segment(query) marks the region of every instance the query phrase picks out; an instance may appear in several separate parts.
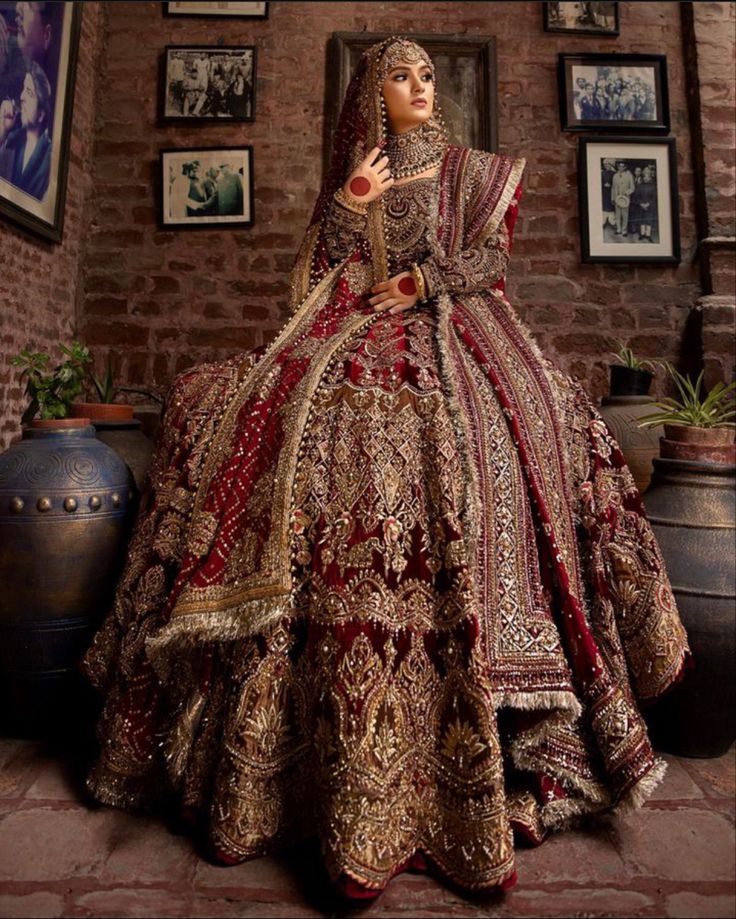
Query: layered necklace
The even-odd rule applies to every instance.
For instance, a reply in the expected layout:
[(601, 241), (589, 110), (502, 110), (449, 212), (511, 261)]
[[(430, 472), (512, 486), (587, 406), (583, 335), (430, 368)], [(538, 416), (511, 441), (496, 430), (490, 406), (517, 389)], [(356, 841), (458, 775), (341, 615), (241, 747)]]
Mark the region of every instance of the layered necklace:
[(387, 133), (386, 138), (387, 142), (383, 151), (389, 158), (391, 174), (396, 179), (415, 175), (438, 165), (442, 162), (447, 144), (446, 135), (442, 128), (427, 121), (410, 130), (400, 134)]

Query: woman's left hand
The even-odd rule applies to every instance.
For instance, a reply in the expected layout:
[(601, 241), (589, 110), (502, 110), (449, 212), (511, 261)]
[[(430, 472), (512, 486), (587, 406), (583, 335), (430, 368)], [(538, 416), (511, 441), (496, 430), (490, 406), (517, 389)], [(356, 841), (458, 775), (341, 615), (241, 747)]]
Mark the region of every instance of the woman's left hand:
[(418, 295), (416, 283), (411, 272), (403, 272), (386, 281), (375, 285), (371, 288), (372, 297), (368, 301), (376, 312), (383, 311), (394, 313), (406, 310), (414, 306), (418, 300)]

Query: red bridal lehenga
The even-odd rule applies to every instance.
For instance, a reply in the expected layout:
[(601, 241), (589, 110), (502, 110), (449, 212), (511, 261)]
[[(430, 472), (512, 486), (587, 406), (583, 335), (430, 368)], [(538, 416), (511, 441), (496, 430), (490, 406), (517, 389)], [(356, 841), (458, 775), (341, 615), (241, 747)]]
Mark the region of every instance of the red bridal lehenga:
[[(329, 173), (293, 273), (293, 316), (270, 346), (179, 375), (169, 395), (150, 478), (114, 607), (85, 658), (86, 673), (106, 697), (98, 734), (103, 748), (88, 783), (97, 799), (116, 806), (154, 807), (171, 797), (205, 824), (213, 858), (232, 864), (316, 835), (331, 878), (351, 896), (371, 896), (402, 868), (428, 862), (468, 890), (508, 885), (514, 881), (514, 831), (536, 843), (577, 815), (642, 802), (662, 775), (637, 704), (655, 699), (679, 677), (689, 651), (660, 553), (623, 455), (580, 386), (544, 359), (504, 295), (504, 283), (525, 160), (448, 145), (438, 118), (404, 135), (385, 137), (392, 165), (411, 173), (437, 162), (437, 175), (390, 188), (362, 214), (332, 194), (385, 133), (379, 88), (390, 66), (427, 55), (411, 42), (390, 40), (365, 53), (347, 93)], [(374, 282), (419, 265), (429, 297), (407, 312), (376, 314), (364, 297)]]

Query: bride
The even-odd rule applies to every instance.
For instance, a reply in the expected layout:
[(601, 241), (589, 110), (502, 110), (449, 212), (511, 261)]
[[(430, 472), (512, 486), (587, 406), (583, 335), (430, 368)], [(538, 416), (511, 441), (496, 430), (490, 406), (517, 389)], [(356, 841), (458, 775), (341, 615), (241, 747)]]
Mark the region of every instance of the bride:
[(114, 605), (85, 659), (85, 670), (106, 699), (98, 730), (102, 750), (87, 783), (98, 800), (117, 806), (155, 807), (172, 800), (206, 835), (212, 859), (229, 865), (316, 835), (331, 879), (350, 897), (375, 897), (401, 869), (431, 867), (469, 890), (514, 884), (514, 833), (536, 843), (577, 815), (642, 802), (663, 775), (636, 703), (654, 700), (680, 676), (689, 651), (659, 550), (622, 454), (580, 386), (544, 359), (503, 293), (518, 206), (524, 160), (449, 145), (435, 98), (435, 67), (414, 42), (391, 37), (365, 52), (345, 97), (329, 171), (292, 274), (292, 317), (269, 347), (192, 369), (177, 378), (168, 399), (151, 475)]

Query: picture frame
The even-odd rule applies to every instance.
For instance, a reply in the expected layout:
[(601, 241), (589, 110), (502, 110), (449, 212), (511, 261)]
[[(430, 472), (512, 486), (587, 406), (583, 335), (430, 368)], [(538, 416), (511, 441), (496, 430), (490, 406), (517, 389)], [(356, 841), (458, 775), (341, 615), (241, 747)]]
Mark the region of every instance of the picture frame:
[(574, 54), (560, 53), (558, 57), (558, 81), (561, 127), (563, 131), (608, 133), (657, 132), (667, 133), (670, 128), (669, 101), (666, 54), (610, 54), (604, 53)]
[(255, 102), (257, 51), (254, 45), (215, 46), (209, 45), (166, 45), (162, 61), (162, 77), (160, 82), (159, 119), (162, 123), (208, 123), (251, 122), (255, 120)]
[[(639, 262), (677, 264), (681, 262), (676, 144), (675, 137), (580, 137), (578, 150), (579, 206), (581, 237), (581, 256), (583, 262)], [(618, 172), (620, 180), (613, 179)]]
[[(80, 3), (22, 4), (0, 0), (0, 32), (5, 38), (5, 62), (0, 71), (0, 215), (31, 234), (54, 243), (62, 243), (69, 162), (69, 148), (82, 11)], [(27, 156), (31, 145), (34, 150)]]
[(234, 146), (202, 146), (187, 148), (166, 148), (160, 150), (159, 172), (161, 187), (159, 222), (161, 229), (228, 228), (251, 227), (254, 220), (253, 145)]
[(619, 2), (542, 2), (544, 31), (569, 34), (607, 36), (615, 37), (619, 35)]
[(207, 18), (237, 18), (268, 19), (268, 2), (194, 2), (194, 0), (183, 0), (183, 2), (164, 2), (164, 15), (171, 16), (185, 16)]
[[(437, 71), (438, 100), (452, 140), (463, 145), (492, 152), (498, 150), (498, 87), (496, 41), (494, 37), (485, 35), (452, 36), (434, 33), (406, 34), (406, 37), (418, 42), (430, 55)], [(333, 137), (346, 90), (361, 54), (372, 45), (388, 37), (390, 32), (333, 32), (328, 49), (328, 72), (335, 76), (328, 82), (329, 96), (327, 102), (325, 164), (329, 161), (330, 149), (329, 138)]]

